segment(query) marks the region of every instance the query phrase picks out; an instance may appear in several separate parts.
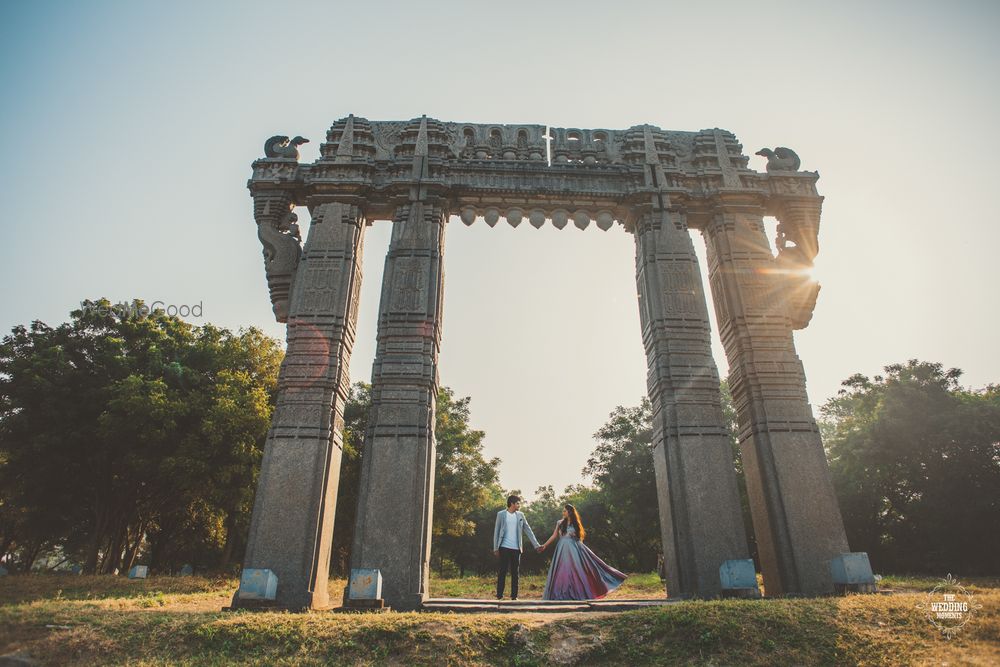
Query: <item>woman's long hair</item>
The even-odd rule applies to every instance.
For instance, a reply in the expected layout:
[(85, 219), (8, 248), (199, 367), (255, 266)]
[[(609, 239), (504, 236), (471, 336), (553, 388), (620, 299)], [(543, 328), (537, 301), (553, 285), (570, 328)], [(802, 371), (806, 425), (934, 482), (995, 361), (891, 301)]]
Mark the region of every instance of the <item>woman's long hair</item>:
[(572, 525), (575, 529), (577, 537), (581, 541), (583, 541), (585, 537), (585, 530), (579, 515), (575, 507), (571, 504), (566, 504), (565, 508), (568, 514), (568, 519), (564, 519), (561, 521), (560, 528), (562, 535), (567, 532), (568, 525)]

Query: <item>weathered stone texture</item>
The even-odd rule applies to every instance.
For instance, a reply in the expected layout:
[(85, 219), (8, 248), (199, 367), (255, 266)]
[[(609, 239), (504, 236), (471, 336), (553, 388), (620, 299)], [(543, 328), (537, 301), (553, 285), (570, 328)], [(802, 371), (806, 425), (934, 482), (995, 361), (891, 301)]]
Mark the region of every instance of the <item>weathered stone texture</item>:
[[(372, 375), (372, 411), (365, 442), (351, 567), (382, 572), (384, 602), (398, 609), (417, 608), (427, 596), (435, 460), (434, 427), (442, 317), (444, 230), (450, 215), (474, 223), (521, 225), (611, 229), (616, 223), (635, 236), (637, 285), (654, 429), (654, 455), (669, 595), (714, 597), (721, 592), (720, 569), (726, 561), (745, 561), (748, 551), (710, 341), (708, 309), (689, 229), (702, 230), (708, 244), (710, 281), (739, 420), (739, 437), (767, 594), (832, 592), (830, 561), (848, 548), (791, 332), (808, 324), (820, 287), (806, 273), (817, 253), (821, 198), (815, 190), (818, 173), (798, 171), (799, 157), (785, 147), (757, 153), (768, 158), (767, 173), (754, 172), (734, 134), (717, 128), (685, 133), (644, 124), (623, 130), (439, 122), (429, 118), (382, 122), (351, 116), (332, 124), (314, 164), (297, 163), (302, 138), (271, 137), (267, 157), (254, 162), (250, 187), (275, 318), (288, 322), (288, 353), (280, 373), (278, 403), (267, 442), (245, 567), (272, 569), (278, 576), (278, 604), (293, 608), (324, 606), (350, 356), (361, 280), (360, 255), (365, 220), (391, 219), (394, 226), (382, 285), (376, 358)], [(304, 254), (300, 251), (295, 205), (308, 205), (315, 214)], [(778, 217), (777, 257), (772, 256), (761, 221), (766, 214)]]
[(762, 222), (762, 212), (745, 199), (734, 196), (720, 199), (716, 213), (706, 227), (710, 277), (722, 341), (730, 362), (729, 383), (738, 417), (740, 446), (767, 595), (824, 593), (833, 591), (828, 562), (838, 554), (849, 551), (820, 436), (807, 399), (803, 369), (794, 349), (791, 323), (783, 296), (786, 286), (769, 249)]
[(384, 578), (384, 597), (394, 609), (415, 609), (427, 597), (435, 463), (434, 432), (443, 291), (443, 247), (446, 218), (441, 208), (418, 201), (399, 207), (386, 260), (378, 324), (378, 341), (372, 376), (372, 407), (362, 463), (358, 510), (352, 548), (352, 568), (380, 569)]
[(749, 557), (732, 459), (731, 447), (720, 402), (718, 372), (712, 357), (708, 313), (693, 244), (681, 220), (674, 221), (666, 211), (656, 211), (639, 220), (636, 229), (636, 260), (643, 339), (648, 361), (648, 390), (653, 409), (653, 456), (657, 482), (668, 594), (674, 597), (713, 596), (722, 591), (718, 571), (724, 561)]
[(331, 543), (342, 447), (343, 411), (350, 383), (348, 365), (354, 340), (364, 224), (360, 210), (347, 204), (329, 203), (316, 208), (291, 299), (288, 329), (288, 349), (280, 370), (278, 401), (266, 443), (251, 524), (244, 568), (271, 569), (278, 578), (276, 602), (288, 608), (321, 608), (329, 605), (327, 586)]

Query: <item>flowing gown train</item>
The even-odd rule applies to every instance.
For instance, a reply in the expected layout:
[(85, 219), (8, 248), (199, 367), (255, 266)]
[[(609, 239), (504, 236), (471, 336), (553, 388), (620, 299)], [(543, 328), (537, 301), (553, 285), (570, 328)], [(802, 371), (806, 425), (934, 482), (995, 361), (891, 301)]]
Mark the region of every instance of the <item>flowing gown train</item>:
[(577, 600), (600, 599), (618, 588), (628, 576), (608, 565), (598, 557), (583, 543), (578, 540), (574, 526), (569, 526), (565, 534), (559, 536), (550, 566), (543, 594), (543, 600)]

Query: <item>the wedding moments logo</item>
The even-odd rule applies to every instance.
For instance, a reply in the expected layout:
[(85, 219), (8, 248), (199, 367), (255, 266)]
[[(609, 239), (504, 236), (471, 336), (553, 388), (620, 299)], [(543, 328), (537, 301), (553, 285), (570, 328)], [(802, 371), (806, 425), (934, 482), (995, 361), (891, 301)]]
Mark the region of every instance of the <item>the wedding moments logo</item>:
[(917, 608), (923, 610), (926, 616), (934, 626), (940, 630), (945, 637), (949, 639), (968, 623), (974, 610), (982, 609), (982, 605), (974, 601), (972, 593), (968, 592), (950, 573), (943, 580), (928, 593), (925, 601), (918, 603)]
[(81, 302), (81, 309), (86, 313), (94, 313), (100, 316), (115, 314), (122, 317), (145, 317), (160, 310), (169, 316), (201, 318), (203, 314), (203, 304), (200, 300), (197, 304), (190, 305), (186, 304), (168, 304), (161, 300), (156, 300), (148, 304), (134, 300), (130, 302), (120, 302), (116, 304), (87, 302)]

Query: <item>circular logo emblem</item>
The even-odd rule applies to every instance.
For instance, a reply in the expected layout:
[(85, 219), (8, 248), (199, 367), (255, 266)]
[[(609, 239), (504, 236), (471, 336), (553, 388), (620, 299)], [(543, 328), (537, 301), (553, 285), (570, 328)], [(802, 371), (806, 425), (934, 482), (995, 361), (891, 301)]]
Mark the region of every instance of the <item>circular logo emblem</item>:
[(949, 639), (968, 623), (974, 610), (983, 608), (973, 600), (973, 595), (966, 590), (952, 575), (948, 574), (946, 578), (927, 594), (927, 599), (917, 605), (917, 608), (923, 610), (926, 616), (934, 626), (940, 630), (945, 637)]

